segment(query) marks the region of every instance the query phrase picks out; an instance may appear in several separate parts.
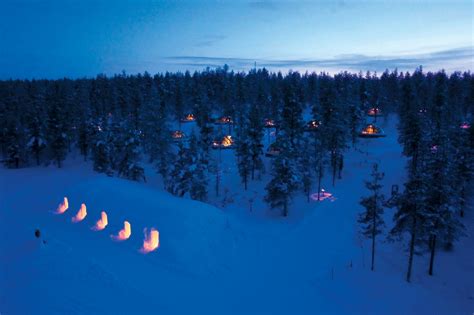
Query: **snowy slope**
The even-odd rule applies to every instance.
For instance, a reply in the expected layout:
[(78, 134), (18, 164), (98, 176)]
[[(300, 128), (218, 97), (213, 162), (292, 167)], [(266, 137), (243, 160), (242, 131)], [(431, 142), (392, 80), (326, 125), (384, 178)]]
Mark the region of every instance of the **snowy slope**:
[[(347, 155), (342, 179), (333, 188), (326, 177), (325, 188), (333, 193), (336, 200), (308, 203), (303, 195), (294, 200), (289, 218), (278, 217), (278, 213), (270, 213), (258, 196), (250, 213), (248, 201), (253, 194), (261, 195), (268, 176), (252, 184), (248, 192), (242, 192), (233, 161), (232, 151), (222, 151), (222, 192), (227, 188), (234, 201), (222, 207), (222, 197), (212, 197), (211, 202), (219, 207), (174, 197), (162, 191), (160, 181), (148, 172), (149, 184), (136, 183), (91, 172), (91, 166), (78, 158), (68, 160), (63, 170), (52, 167), (15, 170), (0, 169), (0, 314), (13, 314), (182, 313), (278, 313), (285, 314), (314, 313), (337, 314), (351, 313), (398, 314), (470, 314), (474, 309), (474, 264), (470, 250), (474, 244), (473, 237), (464, 238), (451, 253), (439, 252), (434, 278), (426, 276), (427, 257), (415, 257), (415, 276), (412, 285), (404, 281), (406, 257), (400, 244), (386, 243), (382, 237), (377, 245), (376, 272), (370, 272), (368, 266), (370, 254), (367, 240), (361, 240), (357, 232), (356, 218), (361, 209), (358, 202), (364, 191), (362, 183), (369, 176), (371, 163), (377, 160), (385, 174), (385, 190), (388, 195), (391, 185), (402, 183), (405, 165), (395, 131), (396, 121), (393, 117), (383, 126), (388, 134), (387, 138), (364, 140)], [(138, 252), (143, 240), (143, 230), (153, 226), (160, 231), (160, 246), (157, 251), (144, 255)], [(115, 242), (109, 237), (120, 229), (125, 219), (132, 223), (132, 237), (124, 242)], [(99, 217), (103, 209), (109, 214), (109, 224), (104, 231), (92, 231), (91, 227)], [(88, 206), (88, 215), (83, 222), (72, 224), (71, 219), (83, 201)], [(69, 198), (69, 210), (63, 215), (52, 214), (64, 195)], [(40, 228), (45, 245), (33, 236), (36, 228)], [(469, 231), (474, 227), (471, 210), (466, 219)], [(393, 210), (387, 210), (386, 216), (389, 229)]]

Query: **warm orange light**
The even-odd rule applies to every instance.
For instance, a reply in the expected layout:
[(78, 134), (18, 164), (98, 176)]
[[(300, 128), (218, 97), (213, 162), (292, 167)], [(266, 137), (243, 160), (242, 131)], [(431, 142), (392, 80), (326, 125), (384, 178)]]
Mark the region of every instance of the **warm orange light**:
[(101, 214), (101, 218), (97, 221), (95, 225), (92, 229), (96, 231), (99, 231), (105, 229), (105, 228), (108, 224), (108, 220), (107, 215), (105, 211), (102, 211)]
[(61, 214), (65, 212), (68, 208), (68, 201), (67, 197), (64, 197), (63, 202), (59, 204), (57, 209), (55, 213), (57, 214)]
[(119, 231), (118, 235), (111, 235), (112, 239), (119, 241), (127, 240), (130, 237), (131, 233), (131, 226), (129, 222), (128, 221), (124, 221), (124, 227), (123, 229)]
[(369, 125), (361, 132), (364, 134), (373, 134), (377, 133), (377, 131), (375, 127), (376, 126), (370, 125)]
[(233, 141), (230, 135), (226, 136), (222, 139), (221, 145), (225, 147), (231, 146), (233, 143)]
[(195, 118), (193, 114), (189, 114), (185, 116), (184, 120), (189, 121), (194, 121), (195, 119)]
[(172, 133), (172, 138), (175, 139), (180, 139), (184, 137), (185, 136), (184, 132), (180, 131), (181, 130), (177, 130)]
[(142, 248), (140, 250), (141, 253), (146, 254), (157, 249), (159, 245), (159, 233), (156, 229), (152, 228), (151, 228), (149, 233), (147, 233), (147, 229), (145, 227), (144, 231), (145, 237)]
[(72, 218), (72, 222), (74, 222), (74, 223), (82, 221), (87, 215), (87, 212), (86, 205), (83, 203), (80, 208), (76, 215)]

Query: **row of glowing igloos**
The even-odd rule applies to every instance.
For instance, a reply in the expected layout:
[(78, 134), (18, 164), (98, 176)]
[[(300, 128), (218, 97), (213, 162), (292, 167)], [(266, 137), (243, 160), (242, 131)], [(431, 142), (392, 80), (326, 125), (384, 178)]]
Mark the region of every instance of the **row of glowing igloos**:
[[(159, 245), (159, 233), (155, 228), (151, 228), (149, 232), (146, 228), (145, 231), (145, 238), (143, 242), (143, 246), (141, 247), (140, 252), (145, 254), (157, 249)], [(124, 227), (119, 231), (117, 235), (111, 235), (111, 239), (118, 241), (124, 241), (130, 238), (131, 234), (131, 225), (128, 221), (124, 221)], [(101, 217), (92, 228), (92, 230), (97, 231), (104, 230), (108, 224), (108, 218), (106, 212), (102, 210)], [(76, 214), (71, 220), (74, 223), (80, 222), (84, 220), (87, 215), (87, 210), (86, 206), (83, 202), (80, 208)], [(68, 200), (65, 196), (62, 203), (60, 203), (55, 213), (58, 214), (63, 214), (69, 209)]]

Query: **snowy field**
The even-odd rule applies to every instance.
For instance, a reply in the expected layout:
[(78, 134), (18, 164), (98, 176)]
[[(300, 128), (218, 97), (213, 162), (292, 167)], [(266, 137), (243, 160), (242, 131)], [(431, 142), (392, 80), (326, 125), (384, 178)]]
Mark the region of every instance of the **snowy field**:
[[(0, 168), (0, 314), (102, 314), (106, 313), (211, 314), (245, 313), (298, 314), (472, 314), (474, 310), (474, 238), (469, 235), (456, 244), (452, 252), (439, 252), (433, 278), (427, 275), (428, 255), (415, 256), (413, 281), (409, 285), (405, 280), (407, 258), (403, 248), (406, 243), (390, 243), (385, 240), (386, 233), (378, 239), (375, 273), (370, 271), (370, 242), (360, 237), (356, 220), (362, 209), (358, 202), (362, 195), (367, 195), (363, 183), (369, 176), (372, 163), (378, 161), (380, 170), (385, 173), (384, 191), (388, 197), (392, 185), (403, 183), (405, 162), (397, 138), (395, 116), (381, 123), (387, 134), (385, 138), (360, 140), (356, 149), (349, 149), (345, 157), (342, 179), (332, 188), (330, 174), (325, 175), (324, 188), (335, 196), (320, 202), (308, 202), (303, 194), (294, 199), (288, 218), (283, 218), (277, 211), (271, 212), (262, 200), (263, 189), (269, 178), (270, 162), (266, 157), (267, 172), (260, 181), (252, 181), (246, 193), (238, 176), (232, 149), (213, 152), (220, 155), (221, 180), (220, 195), (215, 197), (214, 182), (209, 183), (210, 204), (175, 197), (162, 190), (162, 184), (151, 168), (147, 169), (147, 183), (138, 183), (94, 173), (90, 164), (77, 155), (68, 159), (61, 170), (53, 166), (15, 170)], [(160, 247), (147, 255), (138, 252), (144, 239), (143, 228), (157, 228), (160, 233)], [(131, 222), (132, 234), (129, 240), (122, 242), (113, 241), (110, 236), (121, 230), (124, 220)], [(109, 225), (102, 231), (93, 231), (90, 227), (99, 219), (101, 210), (108, 213)], [(76, 223), (70, 221), (82, 203), (86, 203), (88, 214), (84, 221)], [(69, 210), (60, 216), (52, 213), (65, 195), (69, 198)], [(474, 228), (472, 208), (464, 220), (468, 232)], [(387, 232), (394, 210), (386, 209)], [(41, 230), (41, 241), (34, 236), (35, 229)]]

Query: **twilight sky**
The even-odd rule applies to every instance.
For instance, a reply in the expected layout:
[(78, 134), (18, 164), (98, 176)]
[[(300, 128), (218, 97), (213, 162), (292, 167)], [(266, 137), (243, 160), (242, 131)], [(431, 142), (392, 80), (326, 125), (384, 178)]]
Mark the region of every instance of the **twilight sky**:
[(474, 8), (471, 0), (420, 1), (348, 0), (302, 1), (194, 0), (174, 1), (116, 0), (106, 1), (78, 0), (72, 1), (0, 0), (0, 79), (15, 78), (28, 78), (91, 77), (100, 73), (113, 74), (123, 70), (130, 74), (147, 71), (151, 73), (167, 71), (201, 70), (207, 66), (213, 67), (228, 64), (233, 70), (248, 70), (255, 65), (277, 71), (299, 70), (337, 72), (343, 70), (355, 72), (368, 70), (381, 72), (387, 68), (412, 71), (419, 64), (428, 70), (474, 70), (473, 29)]

